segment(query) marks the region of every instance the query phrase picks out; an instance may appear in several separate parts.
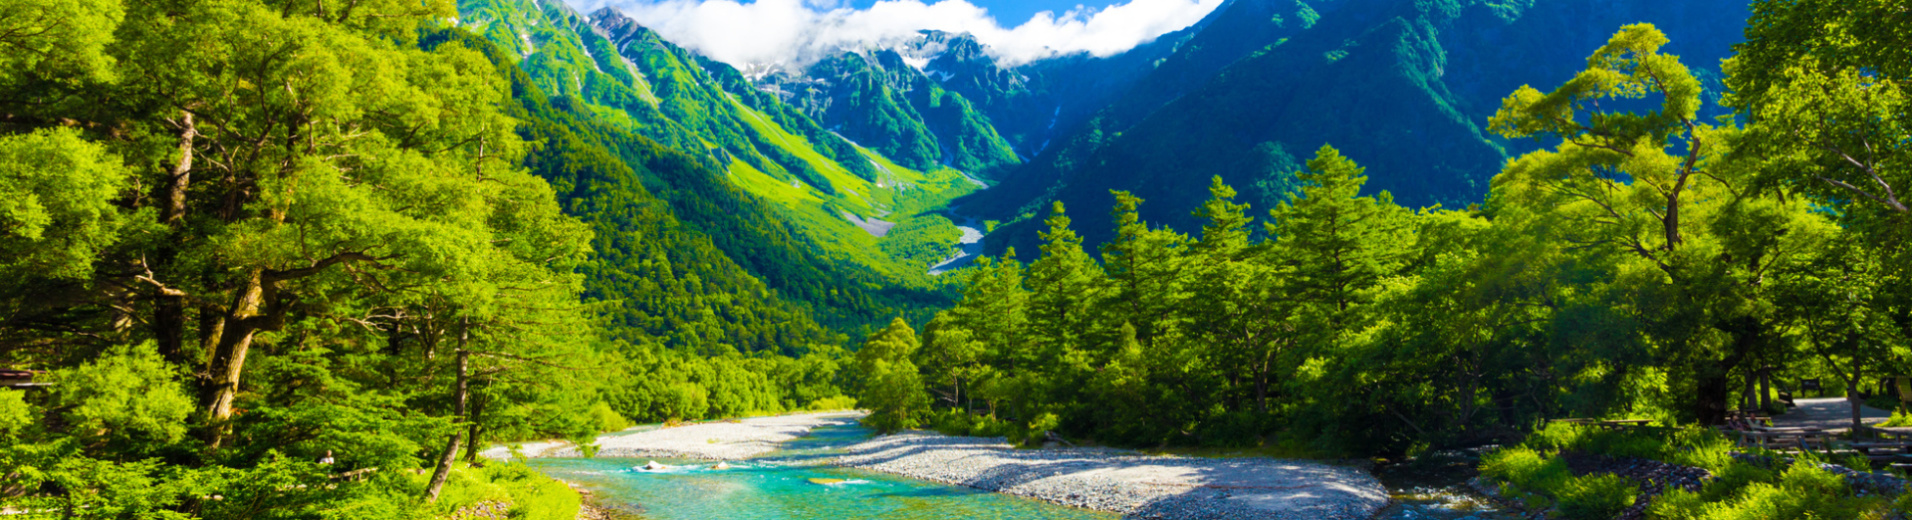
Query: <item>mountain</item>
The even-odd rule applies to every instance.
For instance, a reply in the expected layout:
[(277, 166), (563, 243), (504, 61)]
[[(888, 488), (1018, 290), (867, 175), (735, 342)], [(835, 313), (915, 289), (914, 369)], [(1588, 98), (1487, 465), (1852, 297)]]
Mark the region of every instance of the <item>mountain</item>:
[(1040, 153), (1058, 135), (1071, 128), (1141, 78), (1161, 59), (1200, 29), (1199, 25), (1163, 36), (1130, 51), (1106, 58), (1075, 54), (1020, 64), (1001, 64), (975, 36), (927, 30), (899, 43), (846, 50), (794, 71), (781, 69), (763, 75), (755, 84), (837, 132), (912, 168), (954, 167), (984, 179), (1000, 181), (1026, 157)]
[[(1190, 213), (1207, 197), (1208, 178), (1219, 175), (1259, 211), (1271, 208), (1290, 194), (1294, 172), (1315, 149), (1329, 143), (1368, 168), (1370, 191), (1387, 190), (1404, 204), (1461, 206), (1482, 201), (1489, 180), (1508, 158), (1533, 146), (1491, 137), (1484, 125), (1503, 97), (1523, 84), (1552, 85), (1570, 78), (1588, 49), (1596, 48), (1625, 23), (1654, 22), (1674, 40), (1668, 51), (1682, 56), (1717, 93), (1717, 64), (1738, 40), (1748, 12), (1744, 2), (1717, 0), (1671, 3), (1638, 0), (1472, 1), (1351, 0), (1296, 31), (1238, 31), (1236, 38), (1280, 38), (1226, 66), (1185, 94), (1173, 97), (1173, 88), (1151, 93), (1150, 87), (1183, 81), (1200, 60), (1197, 37), (1174, 58), (1190, 65), (1160, 68), (1097, 118), (1078, 132), (1065, 149), (1043, 155), (1011, 176), (1018, 180), (963, 201), (964, 209), (1011, 222), (989, 236), (988, 251), (1033, 250), (1039, 223), (1034, 210), (1055, 199), (1082, 212), (1111, 206), (1110, 190), (1129, 190), (1147, 200), (1140, 213), (1145, 220), (1192, 232), (1199, 228)], [(1091, 245), (1111, 236), (1106, 218), (1076, 218), (1078, 228)], [(1266, 4), (1235, 2), (1211, 32), (1252, 17), (1239, 11)], [(1149, 111), (1149, 99), (1174, 98)]]
[[(669, 219), (653, 215), (651, 225), (624, 216), (596, 222), (602, 239), (620, 240), (616, 251), (600, 250), (599, 272), (586, 287), (601, 299), (621, 302), (631, 316), (704, 316), (700, 318), (631, 318), (648, 329), (692, 329), (684, 323), (707, 322), (697, 337), (735, 337), (762, 313), (729, 313), (716, 303), (684, 303), (682, 298), (645, 298), (662, 273), (649, 266), (680, 265), (660, 278), (707, 286), (690, 292), (720, 299), (725, 291), (762, 294), (768, 303), (784, 302), (809, 311), (815, 320), (842, 334), (860, 334), (869, 324), (899, 313), (915, 316), (947, 301), (950, 295), (924, 271), (949, 253), (961, 234), (939, 209), (948, 201), (980, 186), (955, 168), (912, 169), (829, 131), (794, 107), (757, 88), (736, 69), (680, 48), (614, 11), (602, 10), (586, 17), (561, 3), (508, 0), (470, 0), (460, 3), (461, 24), (512, 56), (527, 78), (522, 88), (534, 88), (573, 118), (588, 123), (593, 130), (573, 133), (611, 136), (605, 146), (633, 168), (635, 180), (616, 173), (549, 176), (570, 211), (582, 216), (609, 201), (626, 204), (652, 197), (668, 205)], [(733, 264), (753, 280), (729, 289), (709, 277), (736, 278), (724, 265)], [(687, 235), (681, 240), (672, 237), (679, 225)]]
[(892, 48), (847, 53), (819, 61), (807, 68), (801, 76), (780, 72), (755, 83), (843, 136), (867, 146), (902, 165), (918, 170), (935, 169), (946, 165), (987, 178), (1021, 162), (992, 125), (959, 94), (943, 89), (912, 64), (912, 60)]
[(1223, 5), (1176, 40), (1177, 44), (1151, 60), (1151, 64), (1113, 95), (1099, 98), (1099, 103), (1064, 127), (1067, 131), (1051, 137), (1057, 144), (1036, 149), (1027, 165), (1008, 178), (998, 192), (964, 202), (969, 211), (981, 214), (1016, 215), (1024, 206), (1041, 202), (1031, 200), (1030, 193), (1043, 193), (1080, 159), (1094, 154), (1112, 136), (1120, 134), (1166, 104), (1203, 85), (1221, 69), (1253, 54), (1265, 51), (1316, 25), (1323, 16), (1332, 15), (1346, 1), (1338, 0), (1318, 0), (1313, 4), (1292, 0), (1233, 0)]

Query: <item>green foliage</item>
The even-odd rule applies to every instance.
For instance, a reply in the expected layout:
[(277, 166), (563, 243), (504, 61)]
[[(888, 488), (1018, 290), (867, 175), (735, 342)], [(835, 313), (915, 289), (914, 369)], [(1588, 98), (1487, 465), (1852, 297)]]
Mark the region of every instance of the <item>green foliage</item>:
[(1558, 507), (1564, 518), (1572, 520), (1608, 520), (1616, 517), (1633, 504), (1639, 491), (1637, 485), (1629, 478), (1611, 474), (1579, 476), (1570, 480), (1559, 490)]
[(882, 434), (915, 427), (928, 411), (929, 401), (917, 368), (910, 360), (919, 345), (914, 330), (901, 318), (895, 318), (887, 328), (871, 336), (856, 354), (857, 375), (862, 381), (858, 402), (869, 408), (872, 413), (861, 422)]
[(440, 515), (447, 514), (466, 506), (487, 502), (509, 503), (508, 515), (514, 519), (537, 520), (572, 520), (577, 516), (581, 501), (579, 495), (564, 484), (544, 476), (533, 469), (521, 463), (495, 463), (482, 468), (462, 468), (448, 484), (441, 503), (433, 512)]
[(1564, 462), (1556, 457), (1549, 457), (1532, 448), (1522, 447), (1514, 447), (1495, 451), (1483, 457), (1480, 471), (1483, 476), (1530, 490), (1554, 489), (1571, 479)]
[[(1648, 518), (1674, 520), (1745, 520), (1775, 518), (1862, 518), (1877, 514), (1885, 505), (1885, 499), (1852, 496), (1840, 476), (1828, 472), (1811, 463), (1795, 463), (1781, 474), (1777, 480), (1758, 481), (1741, 485), (1734, 481), (1731, 494), (1711, 488), (1726, 484), (1720, 480), (1710, 485), (1703, 495), (1680, 490), (1673, 490), (1655, 500), (1647, 513)], [(1725, 494), (1724, 499), (1714, 497)]]
[(119, 228), (124, 220), (111, 204), (128, 175), (117, 159), (97, 144), (86, 141), (70, 128), (42, 129), (26, 135), (0, 135), (0, 230), (0, 272), (15, 280), (31, 275), (81, 280), (92, 276), (94, 256), (121, 238)]
[(188, 429), (185, 420), (194, 408), (172, 368), (159, 356), (151, 342), (137, 345), (118, 345), (111, 348), (95, 362), (56, 372), (53, 378), (58, 384), (53, 395), (67, 422), (75, 431), (120, 442), (135, 442), (164, 444), (180, 441)]

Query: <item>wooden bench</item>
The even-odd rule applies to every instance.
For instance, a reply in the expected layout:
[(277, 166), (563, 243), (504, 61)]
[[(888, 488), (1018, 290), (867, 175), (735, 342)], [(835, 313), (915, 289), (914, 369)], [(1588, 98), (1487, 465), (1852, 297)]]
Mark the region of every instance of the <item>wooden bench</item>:
[(1862, 425), (1852, 431), (1853, 440), (1846, 446), (1874, 460), (1912, 459), (1912, 431), (1901, 431)]
[(1652, 420), (1644, 419), (1606, 420), (1582, 418), (1567, 418), (1565, 419), (1555, 419), (1549, 422), (1565, 423), (1616, 431), (1641, 428), (1651, 424)]

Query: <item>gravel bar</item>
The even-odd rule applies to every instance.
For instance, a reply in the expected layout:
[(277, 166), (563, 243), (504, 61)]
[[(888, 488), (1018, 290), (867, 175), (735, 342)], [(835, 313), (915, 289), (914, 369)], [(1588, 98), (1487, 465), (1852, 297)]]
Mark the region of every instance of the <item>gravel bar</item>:
[[(715, 460), (738, 460), (751, 458), (777, 450), (781, 443), (807, 435), (811, 429), (825, 426), (854, 424), (863, 414), (858, 412), (833, 412), (808, 414), (762, 417), (728, 421), (700, 423), (641, 432), (604, 435), (596, 439), (598, 457), (643, 457)], [(577, 447), (562, 442), (521, 443), (520, 451), (529, 457), (582, 457)], [(480, 453), (487, 458), (504, 459), (510, 456), (509, 448), (495, 447)]]
[(953, 437), (924, 432), (911, 432), (874, 438), (852, 446), (835, 463), (840, 466), (858, 468), (1037, 499), (1072, 506), (1120, 513), (1129, 518), (1188, 520), (1203, 519), (1369, 519), (1390, 500), (1381, 482), (1362, 469), (1302, 461), (1265, 458), (1209, 458), (1148, 456), (1129, 451), (1093, 448), (1016, 450), (999, 438)]

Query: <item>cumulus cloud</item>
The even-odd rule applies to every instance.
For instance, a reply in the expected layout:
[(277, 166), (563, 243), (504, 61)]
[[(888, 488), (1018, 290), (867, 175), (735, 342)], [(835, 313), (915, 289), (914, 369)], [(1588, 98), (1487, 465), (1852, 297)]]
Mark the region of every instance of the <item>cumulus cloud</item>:
[(1004, 27), (984, 9), (962, 0), (942, 0), (927, 4), (920, 0), (882, 0), (865, 9), (843, 8), (838, 0), (757, 0), (746, 4), (733, 0), (569, 0), (587, 12), (608, 5), (661, 34), (666, 39), (710, 57), (743, 68), (797, 64), (840, 49), (885, 44), (914, 36), (921, 29), (971, 34), (990, 48), (993, 55), (1008, 66), (1051, 56), (1085, 52), (1099, 57), (1116, 54), (1195, 23), (1225, 0), (1134, 0), (1100, 9), (1078, 7), (1061, 14), (1045, 11), (1014, 27)]

